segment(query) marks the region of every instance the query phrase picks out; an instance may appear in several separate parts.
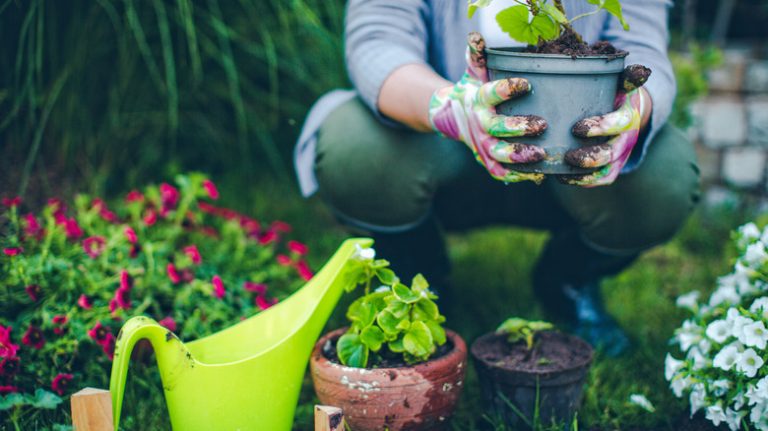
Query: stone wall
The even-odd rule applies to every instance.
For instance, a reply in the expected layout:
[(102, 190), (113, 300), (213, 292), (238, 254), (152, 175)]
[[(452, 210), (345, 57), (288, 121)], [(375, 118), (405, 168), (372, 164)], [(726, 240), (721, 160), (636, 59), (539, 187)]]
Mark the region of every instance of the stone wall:
[(689, 130), (690, 137), (696, 142), (704, 183), (711, 186), (730, 186), (768, 196), (768, 178), (766, 174), (766, 165), (768, 161), (768, 62), (752, 45), (729, 46), (724, 49), (724, 60), (722, 66), (710, 73), (710, 95), (692, 105), (694, 124)]

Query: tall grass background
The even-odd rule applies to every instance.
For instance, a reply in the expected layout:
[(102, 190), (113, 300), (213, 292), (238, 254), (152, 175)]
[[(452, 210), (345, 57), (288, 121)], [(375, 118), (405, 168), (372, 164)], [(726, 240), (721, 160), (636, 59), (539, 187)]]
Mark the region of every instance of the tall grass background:
[(265, 169), (278, 176), (287, 176), (289, 153), (309, 104), (325, 90), (346, 84), (341, 44), (343, 0), (287, 0), (265, 1), (239, 0), (1, 0), (0, 9), (0, 123), (0, 144), (3, 155), (0, 168), (6, 175), (6, 194), (26, 192), (30, 178), (50, 178), (50, 172), (65, 172), (72, 181), (106, 185), (132, 183), (166, 170), (203, 168), (207, 171), (237, 170), (246, 176)]

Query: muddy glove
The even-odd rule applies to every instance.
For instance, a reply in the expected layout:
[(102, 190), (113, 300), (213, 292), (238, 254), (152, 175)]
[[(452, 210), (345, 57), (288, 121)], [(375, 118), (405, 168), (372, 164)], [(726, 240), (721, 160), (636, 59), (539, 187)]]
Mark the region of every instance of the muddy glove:
[(540, 135), (547, 127), (545, 120), (536, 116), (509, 116), (497, 115), (495, 106), (510, 99), (527, 94), (532, 88), (526, 79), (512, 78), (489, 82), (486, 66), (485, 41), (479, 33), (473, 32), (468, 35), (468, 44), (466, 58), (468, 66), (466, 72), (458, 83), (438, 90), (433, 94), (430, 104), (429, 120), (435, 130), (445, 136), (465, 143), (473, 153), (476, 159), (495, 179), (507, 182), (515, 182), (529, 180), (540, 182), (544, 174), (522, 173), (509, 168), (501, 163), (528, 163), (541, 161), (546, 155), (543, 149), (532, 145), (505, 142), (497, 139)]
[(605, 115), (587, 118), (579, 121), (573, 126), (573, 135), (580, 137), (611, 137), (607, 142), (571, 150), (565, 154), (565, 161), (574, 166), (585, 168), (601, 168), (587, 175), (571, 176), (562, 176), (561, 180), (569, 184), (592, 187), (612, 184), (626, 163), (638, 141), (643, 116), (651, 107), (650, 98), (641, 88), (650, 75), (651, 70), (641, 65), (630, 65), (624, 71), (622, 77), (622, 86), (617, 94), (615, 103), (616, 111)]

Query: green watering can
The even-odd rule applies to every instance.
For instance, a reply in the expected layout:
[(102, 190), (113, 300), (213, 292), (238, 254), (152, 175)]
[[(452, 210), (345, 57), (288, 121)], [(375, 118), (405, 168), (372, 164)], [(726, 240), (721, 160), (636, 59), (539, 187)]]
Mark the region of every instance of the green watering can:
[(173, 429), (182, 431), (199, 430), (256, 430), (271, 431), (290, 430), (309, 357), (315, 343), (349, 280), (346, 276), (346, 264), (355, 254), (356, 246), (371, 247), (371, 239), (351, 239), (344, 242), (332, 258), (304, 287), (282, 302), (250, 318), (217, 333), (189, 343), (183, 343), (172, 333), (148, 317), (134, 317), (126, 322), (117, 338), (110, 383), (115, 427), (118, 428), (128, 367), (133, 347), (138, 340), (147, 339), (151, 342), (156, 356)]

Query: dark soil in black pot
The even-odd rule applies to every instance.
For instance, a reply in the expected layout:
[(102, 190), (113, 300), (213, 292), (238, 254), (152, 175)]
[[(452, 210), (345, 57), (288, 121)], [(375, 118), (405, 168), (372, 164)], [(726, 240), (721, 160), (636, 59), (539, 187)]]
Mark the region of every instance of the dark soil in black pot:
[(478, 338), (470, 348), (478, 375), (484, 403), (492, 417), (503, 419), (507, 424), (521, 428), (536, 421), (542, 424), (569, 424), (580, 404), (588, 370), (592, 362), (593, 348), (579, 337), (552, 331), (537, 333), (535, 347), (529, 351), (523, 342), (509, 343), (504, 335), (491, 333)]

